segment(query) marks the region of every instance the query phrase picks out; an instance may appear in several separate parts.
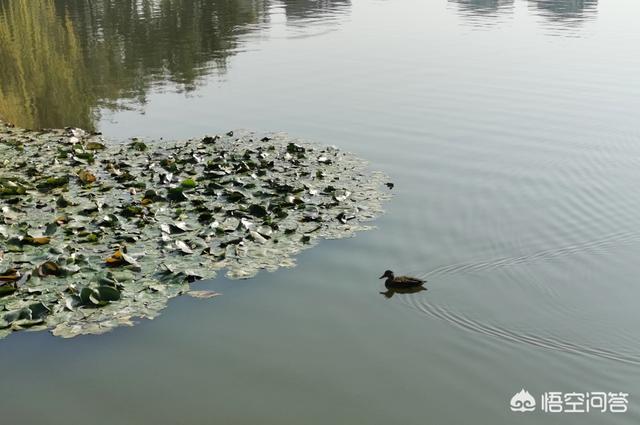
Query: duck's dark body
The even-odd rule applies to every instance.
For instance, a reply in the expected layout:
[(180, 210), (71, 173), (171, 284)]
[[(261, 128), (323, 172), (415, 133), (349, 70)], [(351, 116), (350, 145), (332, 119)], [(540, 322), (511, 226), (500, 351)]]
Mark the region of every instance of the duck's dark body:
[(407, 276), (394, 276), (393, 271), (388, 270), (379, 278), (381, 279), (386, 277), (385, 286), (386, 288), (396, 290), (420, 288), (427, 282), (421, 279)]

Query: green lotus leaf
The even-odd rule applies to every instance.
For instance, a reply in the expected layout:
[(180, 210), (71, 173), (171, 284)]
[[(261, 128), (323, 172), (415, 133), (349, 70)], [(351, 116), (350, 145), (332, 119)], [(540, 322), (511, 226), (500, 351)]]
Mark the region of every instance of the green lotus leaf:
[(257, 204), (251, 204), (248, 208), (248, 212), (252, 215), (259, 218), (264, 217), (268, 214), (267, 208), (265, 206)]
[(2, 283), (4, 284), (0, 284), (0, 298), (14, 293), (17, 289), (13, 284)]
[(142, 152), (146, 151), (148, 149), (147, 145), (143, 142), (142, 142), (135, 139), (129, 144), (130, 149), (137, 151)]
[(47, 191), (51, 189), (56, 188), (67, 185), (69, 182), (69, 176), (52, 177), (45, 178), (39, 181), (36, 185), (37, 188), (42, 191)]
[(70, 311), (74, 311), (76, 308), (82, 304), (82, 301), (80, 297), (75, 295), (67, 296), (64, 300), (65, 307)]
[(90, 141), (85, 144), (85, 149), (94, 151), (97, 150), (102, 150), (106, 149), (106, 146), (103, 144), (99, 142), (94, 141)]
[(51, 311), (46, 305), (41, 302), (37, 302), (39, 303), (30, 304), (28, 308), (31, 312), (31, 319), (35, 320), (39, 320), (42, 319), (52, 312)]
[(231, 202), (235, 203), (240, 201), (246, 198), (245, 194), (239, 191), (229, 191), (226, 193), (226, 197), (229, 202)]
[(181, 186), (186, 189), (192, 189), (196, 187), (197, 185), (196, 181), (194, 179), (188, 178), (190, 179), (186, 179), (181, 182)]
[(174, 202), (183, 202), (188, 200), (187, 196), (184, 193), (184, 188), (182, 187), (173, 187), (175, 188), (171, 188), (167, 189), (167, 198), (170, 200)]
[(193, 250), (184, 242), (180, 240), (176, 240), (175, 244), (178, 250), (185, 254), (193, 254)]
[(96, 290), (99, 296), (100, 300), (107, 301), (117, 301), (121, 298), (120, 292), (116, 289), (112, 287), (108, 286), (99, 286)]

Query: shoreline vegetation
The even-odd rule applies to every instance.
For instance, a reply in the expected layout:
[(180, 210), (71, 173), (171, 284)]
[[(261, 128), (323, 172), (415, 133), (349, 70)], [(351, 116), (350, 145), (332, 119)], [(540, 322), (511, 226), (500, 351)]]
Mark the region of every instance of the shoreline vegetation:
[[(183, 141), (130, 140), (125, 142), (106, 141), (101, 135), (74, 128), (32, 131), (0, 123), (0, 338), (21, 330), (51, 330), (55, 336), (71, 337), (83, 334), (100, 334), (121, 325), (133, 325), (135, 319), (156, 317), (170, 298), (190, 292), (190, 283), (214, 277), (219, 269), (232, 279), (253, 277), (258, 271), (295, 266), (294, 255), (324, 239), (344, 238), (369, 227), (366, 223), (382, 213), (382, 203), (391, 197), (384, 187), (385, 175), (368, 171), (365, 161), (335, 148), (313, 145), (279, 133), (260, 135), (244, 131)], [(193, 297), (209, 297), (215, 295), (193, 290)]]

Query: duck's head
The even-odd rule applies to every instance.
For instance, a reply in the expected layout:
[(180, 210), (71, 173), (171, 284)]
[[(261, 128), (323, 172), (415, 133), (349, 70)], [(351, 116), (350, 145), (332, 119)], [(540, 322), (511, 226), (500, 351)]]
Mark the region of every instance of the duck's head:
[(394, 277), (394, 273), (390, 270), (386, 270), (382, 276), (378, 279), (388, 278), (393, 279)]

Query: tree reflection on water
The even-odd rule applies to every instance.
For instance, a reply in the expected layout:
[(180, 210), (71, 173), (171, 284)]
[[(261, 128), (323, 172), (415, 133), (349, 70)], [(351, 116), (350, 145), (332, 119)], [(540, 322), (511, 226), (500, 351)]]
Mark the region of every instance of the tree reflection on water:
[[(30, 128), (72, 126), (94, 129), (99, 108), (117, 109), (131, 107), (144, 107), (148, 93), (154, 87), (168, 84), (182, 91), (194, 91), (207, 75), (226, 72), (227, 59), (242, 50), (247, 34), (259, 32), (269, 23), (270, 0), (123, 0), (116, 2), (108, 0), (38, 0), (37, 7), (32, 0), (0, 0), (0, 116), (20, 126)], [(347, 0), (321, 1), (292, 0), (276, 3), (284, 7), (288, 20), (303, 19), (345, 9), (351, 3)]]

